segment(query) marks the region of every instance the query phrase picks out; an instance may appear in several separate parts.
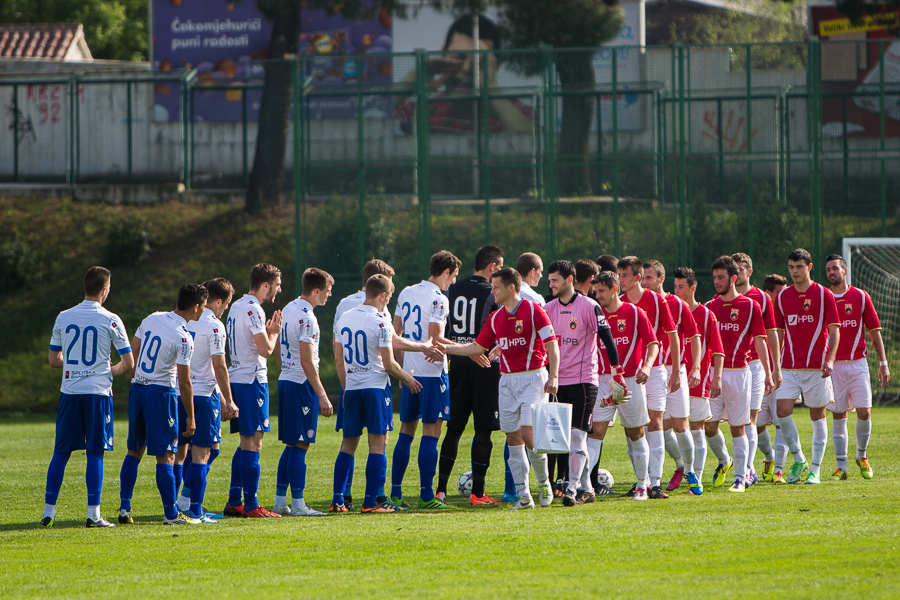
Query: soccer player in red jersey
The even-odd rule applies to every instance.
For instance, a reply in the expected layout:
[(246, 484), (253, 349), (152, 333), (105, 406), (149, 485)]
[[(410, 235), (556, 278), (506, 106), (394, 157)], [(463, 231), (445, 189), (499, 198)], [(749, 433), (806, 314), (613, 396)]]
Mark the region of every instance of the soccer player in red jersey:
[[(784, 465), (776, 463), (776, 449), (785, 445), (777, 417), (777, 395), (774, 391), (764, 396), (762, 407), (757, 416), (757, 425), (758, 447), (764, 458), (764, 468), (762, 480), (773, 483), (785, 483), (782, 472)], [(778, 293), (787, 286), (787, 281), (784, 276), (777, 274), (771, 274), (764, 277), (762, 289), (773, 306)], [(776, 429), (774, 447), (767, 428), (768, 425), (774, 425)], [(780, 363), (780, 339), (778, 339), (779, 347), (778, 358)], [(781, 455), (786, 458), (786, 449)], [(768, 475), (771, 465), (772, 474)]]
[[(746, 253), (736, 253), (731, 256), (738, 268), (738, 277), (735, 289), (741, 294), (751, 298), (759, 304), (767, 334), (767, 343), (769, 347), (769, 356), (765, 357), (769, 362), (773, 380), (776, 387), (780, 386), (782, 378), (780, 362), (780, 349), (775, 324), (773, 304), (768, 296), (760, 289), (750, 284), (750, 277), (753, 273), (752, 260)], [(745, 428), (749, 444), (748, 463), (751, 485), (760, 480), (753, 465), (758, 445), (757, 419), (764, 400), (764, 374), (760, 358), (755, 349), (751, 347), (749, 368), (751, 372), (751, 402), (750, 415), (751, 423)], [(774, 463), (767, 463), (764, 468), (763, 479), (771, 479), (774, 474)]]
[[(750, 423), (750, 398), (751, 376), (748, 364), (750, 345), (754, 344), (760, 356), (767, 356), (766, 333), (759, 304), (749, 298), (738, 293), (735, 287), (739, 269), (730, 256), (721, 256), (712, 265), (713, 282), (718, 295), (705, 305), (718, 319), (725, 355), (721, 395), (710, 400), (712, 419), (706, 423), (706, 433), (712, 447), (720, 461), (713, 479), (714, 488), (723, 485), (728, 469), (734, 464), (734, 481), (729, 492), (744, 492), (748, 475), (749, 445), (745, 430), (746, 425)], [(719, 423), (723, 420), (728, 420), (733, 440), (734, 461), (730, 460), (724, 447), (724, 440), (719, 431)], [(763, 364), (765, 375), (765, 393), (771, 392), (774, 387), (768, 362)]]
[(677, 392), (681, 386), (680, 374), (679, 370), (673, 370), (666, 384), (667, 372), (665, 365), (663, 348), (671, 348), (673, 364), (681, 364), (681, 347), (678, 341), (677, 332), (666, 302), (661, 296), (642, 287), (641, 282), (644, 272), (643, 264), (638, 257), (630, 256), (619, 260), (618, 271), (622, 292), (621, 301), (635, 304), (644, 310), (653, 327), (657, 341), (666, 338), (667, 342), (663, 342), (658, 355), (650, 371), (646, 387), (647, 407), (650, 418), (647, 436), (650, 452), (649, 472), (650, 476), (650, 486), (649, 498), (654, 499), (663, 499), (668, 497), (660, 486), (665, 454), (663, 426), (663, 417), (666, 410), (667, 394)]
[(833, 254), (826, 257), (826, 273), (831, 291), (834, 295), (840, 321), (840, 340), (831, 377), (835, 396), (835, 405), (829, 407), (833, 412), (833, 441), (838, 469), (831, 475), (832, 480), (847, 480), (847, 454), (848, 448), (847, 419), (849, 411), (856, 410), (856, 437), (857, 441), (856, 460), (863, 478), (872, 479), (873, 472), (868, 462), (866, 452), (871, 433), (871, 417), (872, 395), (864, 330), (867, 330), (879, 360), (878, 379), (881, 386), (885, 386), (891, 380), (881, 333), (881, 325), (870, 296), (864, 291), (846, 284), (847, 264), (841, 255)]
[[(703, 494), (702, 475), (707, 455), (707, 447), (704, 424), (711, 419), (709, 401), (710, 397), (717, 397), (721, 391), (724, 354), (718, 321), (713, 313), (703, 304), (698, 302), (695, 297), (697, 278), (692, 269), (685, 267), (674, 270), (674, 290), (676, 295), (685, 302), (691, 311), (700, 336), (700, 383), (690, 388), (690, 411), (689, 420), (694, 449), (693, 455), (688, 454), (684, 456), (685, 467), (690, 493), (697, 495)], [(688, 346), (687, 351), (688, 363), (694, 360), (693, 346)]]
[[(820, 469), (827, 442), (827, 422), (825, 418), (825, 408), (834, 401), (831, 376), (840, 338), (840, 322), (834, 297), (830, 290), (811, 280), (812, 262), (811, 256), (805, 249), (797, 249), (788, 256), (788, 267), (793, 284), (780, 292), (775, 303), (776, 325), (785, 334), (782, 354), (783, 382), (777, 393), (777, 413), (784, 438), (795, 460), (786, 479), (787, 483), (797, 483), (805, 471), (810, 470), (805, 483), (820, 484)], [(809, 412), (813, 427), (811, 464), (807, 463), (802, 451), (798, 432), (792, 416), (795, 402), (802, 396)]]
[(473, 356), (481, 355), (496, 343), (500, 346), (500, 371), (499, 414), (501, 429), (507, 434), (510, 456), (509, 463), (520, 499), (510, 508), (514, 510), (535, 508), (528, 484), (529, 461), (539, 481), (541, 507), (549, 506), (554, 498), (548, 476), (546, 454), (534, 453), (532, 411), (536, 404), (548, 401), (548, 394), (556, 394), (558, 387), (559, 363), (559, 348), (549, 317), (540, 305), (521, 298), (519, 294), (522, 279), (518, 272), (510, 268), (504, 268), (492, 274), (491, 283), (492, 293), (497, 303), (503, 306), (492, 313), (474, 342), (442, 348), (449, 354)]
[[(666, 450), (676, 463), (676, 469), (666, 489), (671, 492), (680, 486), (684, 476), (686, 466), (693, 463), (694, 443), (688, 428), (690, 409), (689, 390), (700, 385), (701, 341), (694, 318), (686, 303), (675, 294), (669, 294), (662, 288), (665, 277), (665, 268), (658, 260), (652, 260), (644, 263), (643, 287), (661, 296), (666, 302), (675, 326), (682, 359), (679, 365), (673, 367), (672, 349), (666, 345), (667, 336), (660, 339), (668, 377), (672, 375), (673, 368), (679, 371), (680, 385), (679, 389), (667, 395), (665, 412), (663, 416), (664, 440)], [(685, 359), (686, 344), (692, 351), (691, 356), (696, 357), (689, 365)], [(690, 369), (689, 375), (687, 369), (688, 365)]]

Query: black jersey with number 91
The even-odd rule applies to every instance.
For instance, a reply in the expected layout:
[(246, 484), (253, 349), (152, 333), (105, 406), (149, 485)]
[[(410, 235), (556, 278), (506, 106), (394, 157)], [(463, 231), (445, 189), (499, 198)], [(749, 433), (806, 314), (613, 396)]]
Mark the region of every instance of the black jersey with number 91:
[[(499, 307), (492, 298), (490, 283), (483, 277), (475, 275), (468, 278), (460, 280), (450, 286), (447, 293), (449, 297), (449, 316), (446, 327), (445, 337), (457, 343), (466, 344), (474, 341), (490, 314)], [(464, 358), (469, 359), (451, 354), (450, 360)]]

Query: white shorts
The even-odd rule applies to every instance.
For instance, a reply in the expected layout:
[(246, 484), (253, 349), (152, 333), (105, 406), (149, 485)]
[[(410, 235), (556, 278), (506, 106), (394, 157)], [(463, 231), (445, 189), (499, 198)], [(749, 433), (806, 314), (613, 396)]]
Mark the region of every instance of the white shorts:
[(777, 415), (777, 396), (776, 392), (772, 392), (764, 397), (762, 406), (757, 416), (757, 426), (766, 426), (775, 424), (775, 418)]
[(724, 368), (722, 376), (722, 393), (716, 398), (710, 399), (711, 420), (716, 422), (728, 421), (730, 426), (744, 426), (750, 423), (750, 396), (751, 374), (749, 369)]
[(872, 393), (869, 367), (865, 358), (852, 361), (835, 361), (831, 377), (834, 396), (834, 405), (827, 407), (834, 412), (840, 413), (854, 411), (856, 407), (863, 408), (872, 408)]
[(825, 407), (834, 402), (834, 396), (831, 378), (822, 378), (822, 370), (814, 369), (790, 369), (783, 371), (783, 382), (776, 392), (778, 400), (800, 398), (802, 393), (803, 400), (807, 407), (814, 408), (820, 408)]
[(760, 360), (758, 359), (749, 362), (749, 367), (751, 374), (751, 387), (750, 410), (761, 410), (765, 393), (765, 372)]
[[(611, 406), (601, 406), (599, 399), (608, 395), (607, 391), (612, 380), (612, 375), (599, 375), (598, 387), (600, 391), (598, 394), (598, 400), (593, 407), (592, 419), (593, 423), (606, 422), (611, 426), (615, 424), (617, 412), (617, 408), (615, 405)], [(631, 383), (630, 385), (626, 379), (626, 386), (629, 392), (634, 393)]]
[(668, 378), (666, 366), (655, 366), (650, 369), (649, 378), (645, 385), (646, 406), (648, 410), (652, 410), (662, 412), (666, 411), (666, 403), (668, 391), (667, 386)]
[(532, 426), (532, 408), (534, 404), (549, 401), (548, 395), (543, 390), (549, 376), (546, 369), (539, 370), (522, 373), (502, 373), (499, 384), (499, 416), (501, 431), (508, 433), (517, 431), (523, 426)]
[(689, 421), (694, 422), (704, 422), (711, 419), (710, 400), (707, 398), (701, 398), (690, 396), (690, 410)]
[(649, 423), (649, 417), (647, 409), (646, 389), (645, 385), (636, 384), (634, 377), (625, 378), (626, 385), (632, 396), (629, 402), (618, 405), (618, 413), (622, 426), (628, 428), (641, 428)]
[[(688, 418), (690, 415), (690, 401), (686, 367), (682, 364), (680, 367), (680, 386), (678, 390), (667, 394), (666, 399), (666, 410), (663, 417), (664, 419), (677, 418)], [(667, 379), (671, 374), (672, 366), (666, 366)]]

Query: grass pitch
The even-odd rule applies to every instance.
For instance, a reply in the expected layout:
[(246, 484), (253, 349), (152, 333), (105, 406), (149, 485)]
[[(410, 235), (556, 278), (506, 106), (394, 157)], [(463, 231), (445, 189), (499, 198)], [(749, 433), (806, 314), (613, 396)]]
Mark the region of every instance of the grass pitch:
[[(900, 598), (900, 554), (897, 539), (900, 508), (897, 497), (900, 408), (876, 408), (869, 455), (876, 479), (863, 481), (853, 461), (855, 416), (850, 416), (850, 480), (839, 483), (827, 480), (835, 466), (830, 437), (821, 486), (759, 484), (741, 496), (708, 485), (716, 462), (710, 451), (704, 476), (705, 495), (692, 498), (684, 486), (668, 500), (635, 503), (623, 497), (566, 509), (558, 500), (548, 509), (512, 512), (501, 509), (469, 509), (454, 490), (449, 496), (461, 510), (433, 513), (415, 511), (394, 515), (342, 515), (323, 518), (229, 519), (214, 525), (163, 527), (152, 458), (143, 460), (133, 503), (136, 525), (107, 530), (85, 530), (84, 456), (79, 452), (72, 455), (60, 496), (54, 529), (39, 528), (47, 466), (53, 450), (53, 419), (8, 419), (0, 421), (0, 499), (4, 508), (0, 521), (0, 590), (3, 598), (190, 597), (237, 598), (356, 597), (360, 598), (621, 597)], [(322, 510), (330, 502), (331, 477), (339, 440), (330, 420), (320, 421), (320, 440), (308, 454), (307, 502)], [(118, 506), (118, 474), (124, 454), (127, 423), (121, 416), (116, 422), (117, 446), (105, 460), (104, 517), (114, 521)], [(623, 491), (634, 481), (620, 426), (610, 430), (601, 462), (617, 478), (617, 491)], [(231, 457), (238, 438), (228, 435), (210, 475), (206, 505), (219, 511), (226, 501)], [(260, 501), (271, 508), (277, 461), (282, 448), (273, 433), (263, 445)], [(487, 492), (502, 495), (502, 440), (497, 432)], [(415, 445), (404, 488), (407, 498), (414, 501), (418, 483)], [(810, 447), (811, 428), (805, 409), (795, 413), (805, 449)], [(470, 436), (463, 436), (455, 475), (468, 470)], [(365, 453), (360, 449), (354, 484), (355, 497), (362, 498)], [(667, 458), (666, 479), (674, 468)]]

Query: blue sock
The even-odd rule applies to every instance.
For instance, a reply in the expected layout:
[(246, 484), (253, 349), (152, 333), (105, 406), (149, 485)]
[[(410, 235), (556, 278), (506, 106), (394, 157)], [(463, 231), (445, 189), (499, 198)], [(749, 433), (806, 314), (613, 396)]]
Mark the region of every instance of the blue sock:
[(306, 480), (307, 466), (305, 461), (307, 452), (305, 448), (294, 447), (289, 449), (291, 450), (289, 462), (290, 482), (290, 486), (292, 499), (302, 499), (305, 487)]
[(183, 476), (185, 472), (183, 464), (177, 464), (177, 463), (173, 465), (173, 473), (175, 478), (176, 494), (176, 498), (181, 487)]
[(255, 510), (259, 505), (257, 499), (257, 494), (261, 472), (259, 462), (260, 453), (251, 451), (242, 451), (240, 468), (244, 495), (244, 509), (245, 513)]
[(395, 498), (402, 498), (402, 483), (410, 458), (411, 445), (413, 440), (413, 436), (400, 432), (393, 452), (392, 473), (392, 489), (391, 496)]
[(353, 455), (340, 451), (335, 462), (333, 492), (333, 503), (338, 504), (344, 504), (344, 489), (346, 489), (348, 474), (350, 473), (353, 463)]
[(175, 493), (175, 481), (173, 465), (163, 464), (156, 464), (156, 482), (162, 501), (165, 517), (168, 519), (174, 519), (177, 515), (177, 511)]
[(380, 482), (384, 455), (380, 454), (372, 454), (370, 453), (367, 460), (365, 472), (366, 476), (365, 496), (364, 498), (363, 507), (368, 508), (375, 506), (377, 498), (377, 493)]
[(46, 489), (45, 494), (45, 504), (56, 505), (64, 476), (65, 469), (71, 453), (62, 453), (54, 452), (54, 453), (48, 468)]
[(350, 467), (349, 471), (347, 475), (347, 480), (344, 489), (344, 496), (349, 499), (353, 498), (352, 497), (352, 489), (353, 478), (355, 467), (355, 456), (351, 456), (351, 460)]
[(120, 474), (120, 510), (132, 511), (131, 503), (136, 482), (140, 460), (133, 456), (126, 454)]
[(212, 464), (220, 454), (220, 449), (216, 448), (212, 448), (210, 451), (209, 457), (207, 462), (207, 466), (211, 468)]
[(276, 490), (276, 496), (286, 496), (287, 490), (291, 483), (291, 479), (289, 469), (289, 464), (291, 457), (292, 446), (285, 446), (277, 467)]
[(384, 447), (384, 456), (383, 467), (381, 475), (381, 482), (380, 487), (378, 491), (378, 499), (386, 499), (387, 497), (385, 493), (385, 485), (387, 473), (387, 461), (386, 457), (387, 447), (387, 441)]
[(437, 444), (438, 446), (438, 438), (430, 436), (422, 436), (420, 442), (418, 457), (418, 464), (420, 472), (420, 497), (423, 501), (428, 502), (434, 498), (433, 485), (433, 481), (437, 467), (438, 455)]
[(237, 507), (242, 505), (242, 482), (240, 466), (241, 464), (242, 450), (239, 446), (233, 455), (231, 467), (231, 477), (229, 491), (229, 497), (228, 504), (233, 507)]
[(509, 446), (507, 441), (504, 448), (505, 481), (505, 488), (504, 493), (510, 495), (516, 495), (516, 488), (509, 465)]
[(191, 497), (191, 491), (190, 486), (192, 481), (190, 472), (193, 464), (192, 457), (192, 450), (189, 448), (183, 463), (183, 471), (181, 485), (176, 491), (181, 491), (180, 495), (186, 497)]
[(198, 516), (202, 514), (202, 505), (206, 484), (209, 466), (201, 463), (192, 463), (190, 472), (191, 478), (190, 484), (191, 488), (191, 499), (190, 510), (193, 515)]
[(87, 460), (85, 476), (87, 490), (87, 502), (88, 506), (98, 506), (101, 502), (104, 469), (103, 466), (103, 454), (93, 454), (87, 453)]

